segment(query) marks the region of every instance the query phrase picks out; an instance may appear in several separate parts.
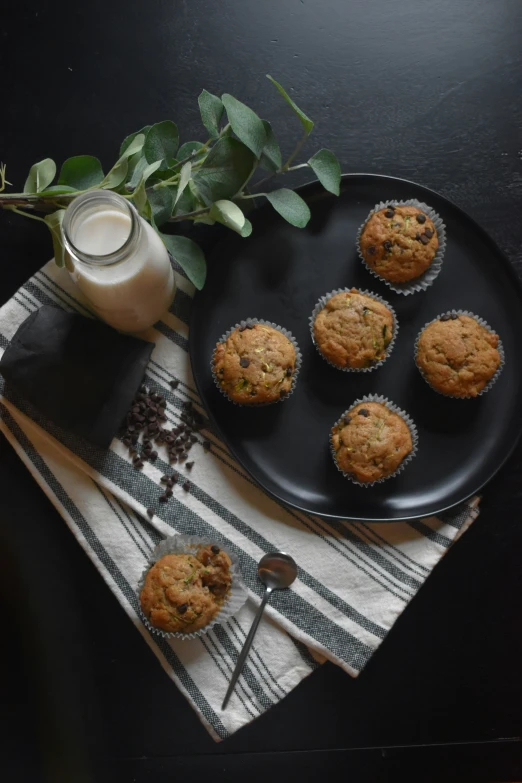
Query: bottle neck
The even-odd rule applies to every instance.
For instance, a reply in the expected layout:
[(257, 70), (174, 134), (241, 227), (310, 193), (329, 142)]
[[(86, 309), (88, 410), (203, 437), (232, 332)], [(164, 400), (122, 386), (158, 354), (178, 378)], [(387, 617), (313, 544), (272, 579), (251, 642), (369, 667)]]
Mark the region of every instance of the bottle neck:
[(76, 197), (66, 210), (62, 225), (62, 232), (65, 248), (74, 260), (96, 267), (112, 266), (129, 258), (137, 248), (141, 232), (140, 217), (131, 203), (120, 195), (107, 190), (93, 190)]

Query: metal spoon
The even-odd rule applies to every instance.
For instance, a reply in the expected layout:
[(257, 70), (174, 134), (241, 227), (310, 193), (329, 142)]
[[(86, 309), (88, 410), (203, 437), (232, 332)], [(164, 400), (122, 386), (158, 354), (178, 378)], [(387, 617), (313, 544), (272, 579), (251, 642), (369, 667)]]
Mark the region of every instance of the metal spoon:
[(258, 574), (260, 579), (266, 587), (264, 595), (242, 650), (240, 654), (221, 708), (225, 709), (239, 677), (248, 654), (255, 635), (265, 607), (273, 590), (288, 588), (294, 581), (297, 575), (297, 566), (292, 557), (282, 552), (275, 552), (264, 555), (258, 564)]

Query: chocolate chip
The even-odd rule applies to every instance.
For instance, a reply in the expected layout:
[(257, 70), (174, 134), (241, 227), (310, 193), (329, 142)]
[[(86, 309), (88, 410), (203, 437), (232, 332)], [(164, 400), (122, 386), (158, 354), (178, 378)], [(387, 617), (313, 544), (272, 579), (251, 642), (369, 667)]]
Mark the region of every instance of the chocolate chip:
[(160, 482), (162, 483), (166, 483), (170, 480), (170, 476), (166, 474), (160, 478)]
[(393, 208), (388, 208), (384, 214), (385, 214), (385, 217), (389, 218), (393, 218), (395, 213), (395, 212)]
[(392, 245), (391, 241), (387, 240), (383, 242), (383, 246), (386, 252), (390, 252), (392, 247)]
[(427, 245), (429, 242), (429, 237), (426, 236), (426, 234), (422, 234), (420, 238), (420, 240), (423, 245)]
[(460, 316), (456, 313), (452, 313), (451, 316), (451, 320), (457, 320), (459, 317)]
[(133, 434), (131, 437), (131, 441), (133, 445), (136, 445), (138, 441), (138, 436), (137, 434)]
[(191, 433), (190, 438), (191, 443), (196, 443), (197, 441), (197, 436)]
[(176, 389), (178, 387), (179, 383), (179, 381), (175, 379), (169, 381), (169, 385), (170, 385), (172, 389)]
[(433, 230), (429, 228), (426, 228), (424, 232), (425, 236), (427, 236), (430, 240), (433, 235)]
[(247, 326), (244, 324), (242, 324), (239, 328), (239, 332), (244, 332), (246, 330)]
[(358, 411), (358, 415), (364, 416), (365, 417), (369, 417), (370, 415), (369, 411), (366, 409), (363, 408)]
[(217, 545), (213, 545), (211, 546), (211, 550), (215, 555), (219, 554), (220, 550), (220, 549)]
[(249, 366), (250, 362), (250, 360), (249, 359), (245, 357), (241, 357), (240, 360), (240, 365), (242, 368), (246, 368)]
[(286, 375), (287, 377), (291, 377), (293, 372), (292, 367), (288, 367), (286, 370)]
[(140, 391), (143, 395), (147, 395), (148, 394), (148, 390), (146, 386), (144, 385), (142, 385), (140, 389)]
[(138, 461), (134, 463), (134, 467), (137, 468), (142, 468), (144, 464), (142, 460), (140, 458)]
[(163, 494), (159, 496), (159, 501), (163, 503), (167, 502), (168, 498), (166, 494)]
[(346, 426), (350, 424), (351, 420), (351, 417), (347, 416), (345, 416), (343, 422)]
[(188, 480), (184, 482), (182, 486), (183, 490), (188, 491), (189, 491), (190, 487), (191, 486), (189, 481)]
[(187, 610), (188, 609), (188, 605), (186, 603), (181, 605), (179, 605), (177, 610), (180, 614), (184, 614)]
[(426, 221), (426, 215), (422, 214), (424, 213), (419, 213), (416, 217), (417, 222), (420, 224), (424, 224)]
[(169, 498), (173, 496), (173, 491), (170, 487), (165, 491), (165, 495)]
[(447, 321), (451, 319), (451, 314), (449, 313), (445, 313), (447, 314), (442, 315), (439, 320), (442, 321)]
[(186, 463), (186, 467), (187, 469), (191, 469), (193, 467), (194, 463), (194, 461), (191, 461)]
[(368, 254), (370, 255), (374, 255), (376, 252), (376, 247), (374, 246), (369, 246), (367, 250)]
[(149, 458), (151, 461), (155, 461), (156, 460), (158, 456), (158, 452), (155, 450), (154, 450), (150, 453)]
[(421, 238), (421, 236), (419, 232), (416, 232), (415, 237), (416, 240), (420, 240)]
[(131, 445), (131, 441), (129, 437), (124, 437), (122, 443), (128, 447)]
[(135, 426), (131, 424), (129, 424), (127, 428), (127, 430), (129, 433), (133, 433), (135, 430)]
[(154, 510), (152, 508), (148, 508), (147, 511), (147, 515), (152, 518), (154, 515)]

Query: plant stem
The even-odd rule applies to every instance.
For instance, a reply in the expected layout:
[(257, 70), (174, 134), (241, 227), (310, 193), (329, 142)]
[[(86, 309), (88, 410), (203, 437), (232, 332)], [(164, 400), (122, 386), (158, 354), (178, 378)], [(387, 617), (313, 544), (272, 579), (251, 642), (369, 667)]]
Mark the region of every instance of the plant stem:
[(186, 219), (192, 219), (194, 218), (210, 212), (210, 208), (206, 208), (176, 216), (169, 217), (169, 222), (177, 222), (182, 221)]
[(304, 135), (297, 144), (294, 150), (291, 154), (286, 162), (282, 167), (281, 171), (285, 172), (289, 170), (290, 163), (292, 162), (300, 150), (307, 140), (309, 134), (305, 131)]
[(243, 200), (249, 199), (253, 199), (257, 198), (261, 196), (267, 196), (267, 193), (263, 192), (259, 193), (251, 194), (241, 194), (236, 196), (236, 198)]
[(22, 211), (22, 210), (15, 206), (7, 206), (6, 209), (26, 217), (45, 223), (45, 222), (44, 218)]

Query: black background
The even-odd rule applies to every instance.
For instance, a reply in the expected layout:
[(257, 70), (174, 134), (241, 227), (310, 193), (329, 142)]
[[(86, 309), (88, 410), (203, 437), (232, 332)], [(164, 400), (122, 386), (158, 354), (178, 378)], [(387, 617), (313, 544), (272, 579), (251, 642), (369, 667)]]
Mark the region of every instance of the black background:
[[(2, 721), (0, 768), (6, 780), (141, 781), (173, 778), (227, 780), (283, 775), (288, 779), (417, 779), (516, 779), (521, 770), (522, 638), (520, 616), (522, 581), (522, 531), (520, 520), (522, 446), (485, 491), (480, 519), (440, 564), (357, 681), (328, 663), (262, 718), (216, 746), (138, 634), (46, 498), (3, 438), (0, 442), (0, 576), (2, 591)], [(516, 0), (356, 0), (150, 0), (146, 3), (93, 0), (84, 4), (17, 3), (3, 9), (0, 31), (1, 101), (0, 158), (8, 164), (8, 177), (19, 189), (32, 163), (48, 155), (59, 162), (77, 153), (97, 154), (106, 167), (115, 160), (121, 138), (145, 124), (171, 118), (179, 124), (183, 140), (202, 137), (196, 99), (201, 89), (231, 93), (251, 104), (291, 146), (301, 128), (263, 74), (273, 73), (317, 123), (309, 149), (334, 148), (345, 171), (384, 173), (415, 180), (453, 199), (488, 230), (522, 273), (522, 132), (522, 4)], [(50, 241), (41, 226), (14, 215), (1, 214), (1, 299), (5, 299), (52, 254)]]

